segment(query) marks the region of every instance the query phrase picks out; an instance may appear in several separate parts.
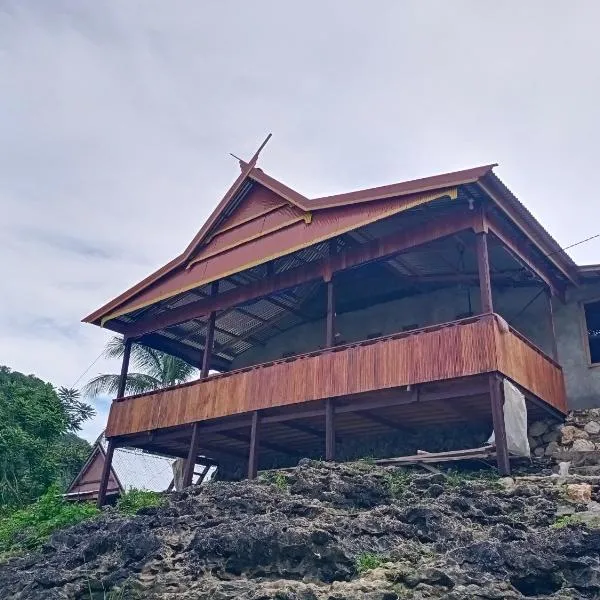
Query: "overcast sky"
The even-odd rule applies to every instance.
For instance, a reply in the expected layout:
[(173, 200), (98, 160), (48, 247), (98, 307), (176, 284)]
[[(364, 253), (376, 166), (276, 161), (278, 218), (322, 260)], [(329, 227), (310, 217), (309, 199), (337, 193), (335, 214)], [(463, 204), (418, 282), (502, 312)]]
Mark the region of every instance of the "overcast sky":
[[(339, 192), (493, 162), (501, 178), (563, 246), (600, 232), (598, 191), (595, 186), (600, 136), (599, 2), (594, 1), (377, 1), (229, 2), (104, 0), (0, 0), (0, 355), (0, 364), (70, 387), (99, 354), (109, 334), (79, 320), (177, 254), (188, 244), (239, 171), (229, 152), (248, 158), (270, 130), (274, 135), (259, 161), (263, 169), (308, 196)], [(570, 252), (579, 263), (600, 263), (600, 238)], [(99, 400), (97, 419), (86, 427), (84, 435), (92, 440), (105, 423), (107, 402)], [(101, 371), (119, 368), (100, 359), (78, 383)]]

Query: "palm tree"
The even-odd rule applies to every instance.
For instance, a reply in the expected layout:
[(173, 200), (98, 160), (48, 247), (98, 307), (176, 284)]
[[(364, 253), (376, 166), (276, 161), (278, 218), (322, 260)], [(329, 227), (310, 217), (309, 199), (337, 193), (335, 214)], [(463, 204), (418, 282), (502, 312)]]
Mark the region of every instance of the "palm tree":
[[(131, 356), (130, 361), (136, 372), (128, 373), (124, 392), (128, 395), (143, 393), (178, 384), (188, 381), (197, 375), (197, 369), (181, 359), (143, 345), (133, 343), (131, 349)], [(112, 396), (118, 392), (120, 374), (100, 374), (89, 381), (84, 388), (84, 393), (88, 396), (95, 396), (102, 393)], [(103, 355), (109, 359), (122, 358), (125, 346), (122, 338), (117, 336), (108, 341)]]

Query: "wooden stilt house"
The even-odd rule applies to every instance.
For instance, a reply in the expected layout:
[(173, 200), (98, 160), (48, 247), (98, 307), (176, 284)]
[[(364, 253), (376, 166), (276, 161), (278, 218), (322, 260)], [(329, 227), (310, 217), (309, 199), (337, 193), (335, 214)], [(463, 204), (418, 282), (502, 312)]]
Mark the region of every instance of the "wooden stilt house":
[[(493, 172), (493, 165), (311, 200), (256, 168), (256, 156), (249, 162), (240, 162), (241, 173), (188, 247), (175, 259), (85, 319), (124, 335), (126, 342), (121, 388), (111, 408), (106, 431), (108, 445), (99, 503), (104, 502), (114, 449), (123, 445), (188, 459), (185, 481), (190, 484), (194, 464), (200, 455), (218, 464), (238, 464), (250, 478), (276, 457), (320, 456), (332, 461), (342, 440), (442, 425), (485, 422), (495, 433), (498, 467), (505, 474), (510, 468), (504, 430), (502, 378), (508, 378), (525, 395), (531, 420), (548, 414), (559, 417), (567, 410), (564, 379), (557, 352), (552, 306), (563, 301), (568, 287), (578, 285), (579, 269)], [(172, 354), (202, 368), (200, 380), (154, 392), (124, 398), (124, 383), (131, 344), (143, 344)], [(521, 319), (519, 311), (535, 296), (536, 318)]]

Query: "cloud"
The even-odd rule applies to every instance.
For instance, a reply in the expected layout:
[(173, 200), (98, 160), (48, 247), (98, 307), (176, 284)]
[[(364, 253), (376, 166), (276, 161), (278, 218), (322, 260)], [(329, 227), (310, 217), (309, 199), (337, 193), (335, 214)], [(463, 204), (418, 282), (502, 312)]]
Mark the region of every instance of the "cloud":
[[(600, 77), (596, 64), (600, 43), (596, 30), (600, 9), (597, 3), (482, 3), (477, 0), (381, 2), (306, 2), (198, 3), (191, 0), (119, 2), (7, 0), (0, 2), (0, 230), (2, 242), (0, 313), (0, 362), (64, 386), (72, 383), (99, 354), (109, 334), (99, 329), (79, 324), (80, 319), (175, 256), (188, 244), (239, 171), (229, 152), (249, 157), (269, 130), (275, 135), (261, 156), (261, 167), (308, 195), (323, 195), (491, 162), (499, 162), (498, 174), (564, 246), (598, 233), (599, 210), (592, 178), (598, 159)], [(574, 247), (572, 254), (579, 262), (600, 262), (600, 240)], [(98, 368), (118, 370), (118, 365), (99, 363)]]

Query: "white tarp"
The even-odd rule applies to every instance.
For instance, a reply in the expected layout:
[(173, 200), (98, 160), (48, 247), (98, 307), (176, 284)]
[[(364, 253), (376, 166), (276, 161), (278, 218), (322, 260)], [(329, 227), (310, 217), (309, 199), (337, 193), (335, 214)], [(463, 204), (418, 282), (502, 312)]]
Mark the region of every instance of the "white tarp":
[[(503, 382), (504, 394), (504, 419), (508, 451), (512, 456), (530, 457), (530, 449), (527, 434), (527, 409), (524, 395), (508, 380), (504, 378)], [(493, 432), (487, 443), (494, 443), (495, 439)]]

